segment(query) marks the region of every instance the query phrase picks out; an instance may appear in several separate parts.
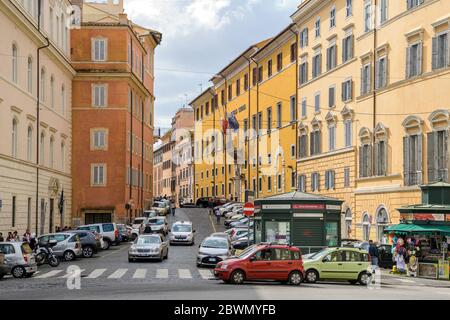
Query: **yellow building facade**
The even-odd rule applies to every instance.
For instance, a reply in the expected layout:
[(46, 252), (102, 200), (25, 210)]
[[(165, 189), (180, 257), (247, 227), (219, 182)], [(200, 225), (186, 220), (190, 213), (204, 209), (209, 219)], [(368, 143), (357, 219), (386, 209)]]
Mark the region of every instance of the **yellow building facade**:
[[(450, 13), (446, 0), (418, 0), (404, 1), (382, 0), (303, 0), (291, 17), (293, 23), (273, 38), (252, 46), (211, 79), (213, 84), (190, 104), (195, 109), (196, 131), (195, 196), (221, 196), (243, 199), (244, 190), (254, 190), (257, 198), (297, 190), (343, 199), (341, 237), (386, 242), (383, 230), (390, 225), (399, 223), (401, 218), (397, 208), (421, 202), (420, 185), (440, 181), (448, 181), (449, 157), (450, 49)], [(227, 113), (234, 113), (243, 137), (227, 138), (228, 150), (242, 150), (243, 164), (235, 166), (233, 152), (223, 153), (221, 122)]]

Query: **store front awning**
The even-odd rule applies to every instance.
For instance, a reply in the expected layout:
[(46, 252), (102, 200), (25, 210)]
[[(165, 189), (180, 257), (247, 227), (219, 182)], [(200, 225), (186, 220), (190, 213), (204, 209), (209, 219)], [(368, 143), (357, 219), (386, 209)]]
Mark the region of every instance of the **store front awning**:
[(409, 234), (434, 234), (438, 233), (443, 235), (450, 236), (450, 225), (429, 225), (407, 224), (400, 224), (394, 225), (389, 227), (385, 229), (385, 233)]

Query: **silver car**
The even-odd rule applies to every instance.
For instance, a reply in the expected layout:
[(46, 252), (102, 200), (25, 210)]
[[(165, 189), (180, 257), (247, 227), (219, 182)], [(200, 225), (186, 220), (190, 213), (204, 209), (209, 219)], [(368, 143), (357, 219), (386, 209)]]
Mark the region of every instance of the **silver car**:
[(197, 267), (206, 266), (211, 266), (215, 267), (217, 263), (227, 259), (233, 254), (233, 250), (227, 238), (219, 237), (207, 237), (202, 243), (199, 247), (197, 258)]
[(156, 259), (162, 261), (168, 258), (169, 248), (168, 242), (164, 236), (160, 234), (151, 234), (149, 235), (141, 235), (134, 241), (133, 245), (129, 248), (128, 257), (128, 262), (133, 262), (137, 260), (149, 260)]
[(3, 269), (2, 274), (0, 277), (4, 276), (5, 271), (12, 274), (15, 278), (30, 277), (37, 271), (37, 266), (33, 252), (29, 245), (27, 243), (17, 242), (0, 242), (0, 250), (4, 255), (4, 260), (5, 264), (3, 264), (2, 269)]
[(192, 222), (177, 222), (172, 225), (170, 238), (170, 244), (185, 244), (194, 245), (195, 241), (195, 232), (196, 232), (193, 228)]
[(67, 261), (74, 261), (77, 257), (81, 257), (83, 253), (81, 242), (78, 234), (70, 233), (55, 233), (53, 234), (49, 234), (43, 235), (38, 238), (38, 246), (47, 246), (50, 240), (56, 240), (57, 244), (52, 248), (53, 251), (56, 256), (62, 258)]
[(149, 218), (147, 225), (149, 225), (151, 228), (152, 232), (159, 232), (165, 234), (163, 235), (167, 235), (169, 230), (168, 223), (166, 217), (160, 216), (160, 217)]

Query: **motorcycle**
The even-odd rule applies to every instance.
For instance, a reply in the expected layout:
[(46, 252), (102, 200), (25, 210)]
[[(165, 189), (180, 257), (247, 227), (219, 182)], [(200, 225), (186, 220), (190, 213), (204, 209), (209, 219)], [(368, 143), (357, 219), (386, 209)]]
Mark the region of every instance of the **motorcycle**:
[(37, 246), (35, 250), (35, 259), (38, 266), (43, 265), (41, 264), (48, 263), (51, 267), (55, 267), (59, 266), (60, 262), (59, 260), (54, 253), (52, 249), (57, 243), (57, 241), (55, 240), (50, 240), (46, 246)]

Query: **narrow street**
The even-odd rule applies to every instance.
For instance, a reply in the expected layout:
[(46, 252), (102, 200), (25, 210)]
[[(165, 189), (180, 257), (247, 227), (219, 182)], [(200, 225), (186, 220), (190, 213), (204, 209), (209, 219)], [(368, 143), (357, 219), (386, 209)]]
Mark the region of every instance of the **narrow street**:
[[(176, 217), (169, 217), (170, 224), (178, 220), (192, 221), (196, 230), (196, 246), (170, 246), (169, 259), (163, 262), (146, 262), (128, 263), (127, 252), (130, 244), (123, 244), (101, 253), (90, 259), (79, 259), (73, 263), (62, 262), (59, 267), (53, 269), (48, 266), (39, 267), (39, 272), (29, 279), (15, 279), (9, 276), (1, 280), (0, 295), (5, 299), (21, 299), (26, 292), (27, 299), (48, 299), (52, 300), (69, 299), (149, 299), (164, 300), (168, 299), (183, 300), (230, 300), (265, 299), (269, 300), (286, 299), (338, 299), (353, 300), (376, 299), (393, 299), (401, 296), (406, 299), (443, 299), (450, 300), (450, 284), (446, 282), (439, 282), (432, 280), (393, 277), (383, 272), (380, 289), (370, 289), (345, 283), (331, 283), (303, 284), (299, 287), (293, 287), (276, 283), (248, 283), (242, 286), (225, 285), (213, 278), (211, 269), (197, 268), (195, 260), (199, 243), (212, 232), (224, 230), (223, 225), (217, 225), (204, 209), (185, 208), (177, 210)], [(69, 290), (67, 286), (68, 278), (66, 272), (67, 268), (74, 265), (82, 270), (81, 289)]]

